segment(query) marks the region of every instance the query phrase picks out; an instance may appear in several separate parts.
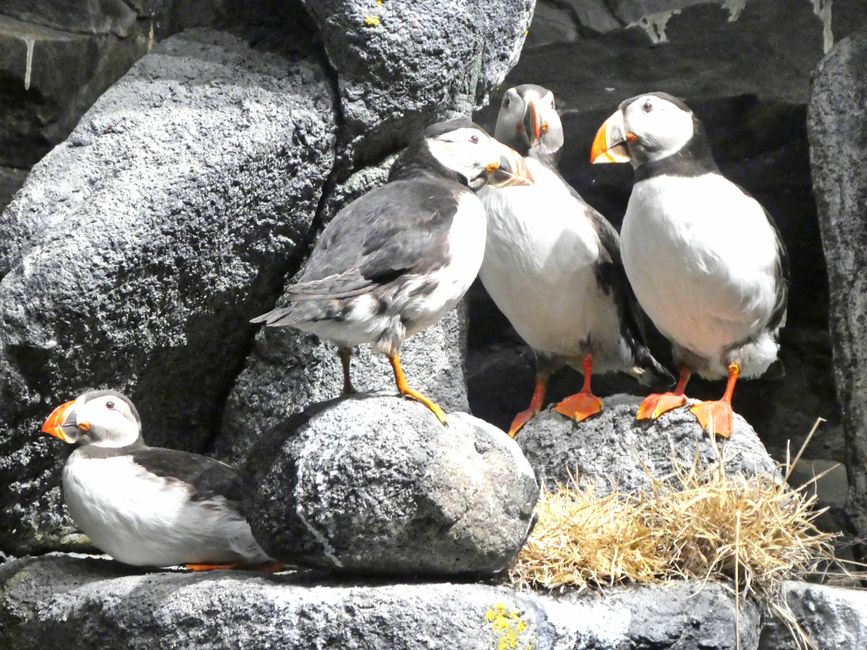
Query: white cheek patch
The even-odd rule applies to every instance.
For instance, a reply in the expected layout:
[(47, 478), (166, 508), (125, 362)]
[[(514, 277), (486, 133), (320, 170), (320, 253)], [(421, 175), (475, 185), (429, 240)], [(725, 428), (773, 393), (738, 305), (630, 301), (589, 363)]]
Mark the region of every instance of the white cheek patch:
[(645, 113), (642, 107), (643, 103), (640, 99), (633, 106), (628, 122), (628, 130), (637, 133), (648, 149), (652, 161), (664, 158), (675, 153), (688, 143), (694, 134), (694, 129), (692, 115), (672, 105), (661, 108), (657, 107), (649, 113)]
[[(480, 132), (473, 129), (458, 129), (448, 135), (449, 141), (438, 138), (428, 140), (429, 149), (434, 158), (445, 167), (461, 174), (469, 180), (479, 175), (487, 164), (499, 160), (498, 153), (491, 144), (490, 139)], [(469, 140), (472, 135), (476, 135), (480, 138), (478, 143), (473, 143)]]

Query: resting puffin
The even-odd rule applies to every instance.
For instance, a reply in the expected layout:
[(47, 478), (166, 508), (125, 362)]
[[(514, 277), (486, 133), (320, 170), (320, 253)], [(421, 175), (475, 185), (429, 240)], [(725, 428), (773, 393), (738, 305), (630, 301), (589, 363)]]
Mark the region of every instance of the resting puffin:
[(674, 379), (652, 356), (644, 343), (643, 320), (621, 265), (618, 236), (611, 224), (581, 198), (556, 170), (556, 162), (563, 144), (563, 131), (551, 91), (537, 85), (524, 85), (509, 89), (503, 97), (495, 132), (498, 139), (528, 157), (526, 163), (535, 182), (529, 187), (483, 188), (479, 194), (488, 214), (487, 245), (479, 277), (493, 300), (534, 352), (537, 364), (536, 385), (529, 407), (515, 416), (508, 433), (512, 436), (542, 408), (549, 375), (566, 364), (582, 369), (585, 378), (581, 391), (556, 405), (557, 412), (580, 421), (602, 410), (602, 401), (591, 392), (591, 372), (625, 371), (646, 384), (672, 385)]
[(115, 559), (130, 565), (163, 567), (184, 564), (191, 570), (251, 567), (278, 568), (253, 538), (249, 525), (238, 509), (241, 493), (240, 479), (231, 467), (208, 457), (181, 451), (147, 446), (141, 437), (141, 420), (133, 403), (124, 395), (112, 390), (89, 391), (57, 407), (42, 426), (42, 431), (77, 447), (67, 460), (62, 474), (63, 495), (70, 515), (95, 546)]
[(489, 136), (482, 128), (464, 118), (431, 125), (411, 142), (392, 167), (387, 183), (350, 203), (327, 225), (312, 253), (301, 281), (285, 290), (290, 302), (250, 321), (271, 326), (288, 326), (326, 338), (337, 345), (344, 372), (344, 393), (354, 392), (348, 371), (353, 347), (371, 342), (389, 358), (399, 393), (424, 404), (445, 425), (445, 414), (439, 406), (408, 386), (398, 359), (402, 340), (434, 324), (458, 303), (476, 276), (485, 250), (485, 211), (474, 192), (486, 184), (505, 185), (530, 183), (521, 157)]
[(786, 251), (775, 223), (761, 205), (741, 188), (723, 177), (714, 161), (703, 127), (686, 104), (669, 94), (654, 92), (627, 99), (599, 130), (592, 146), (591, 162), (631, 162), (635, 170), (635, 181), (622, 227), (621, 248), (625, 269), (640, 303), (659, 330), (672, 342), (674, 360), (680, 365), (680, 378), (674, 392), (647, 396), (638, 412), (638, 419), (651, 419), (686, 402), (685, 388), (692, 371), (706, 378), (729, 378), (722, 400), (699, 403), (690, 408), (708, 433), (728, 437), (732, 429), (731, 398), (738, 376), (753, 377), (762, 375), (778, 356), (777, 334), (785, 323), (788, 286), (788, 264)]

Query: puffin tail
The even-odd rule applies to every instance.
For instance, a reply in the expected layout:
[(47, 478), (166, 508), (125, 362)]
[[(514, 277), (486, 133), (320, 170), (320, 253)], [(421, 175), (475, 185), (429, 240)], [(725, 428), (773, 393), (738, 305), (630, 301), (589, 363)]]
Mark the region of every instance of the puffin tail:
[(673, 387), (675, 383), (675, 379), (671, 372), (667, 369), (655, 359), (647, 348), (642, 345), (634, 353), (636, 364), (628, 373), (638, 380), (641, 385), (653, 388), (669, 388)]

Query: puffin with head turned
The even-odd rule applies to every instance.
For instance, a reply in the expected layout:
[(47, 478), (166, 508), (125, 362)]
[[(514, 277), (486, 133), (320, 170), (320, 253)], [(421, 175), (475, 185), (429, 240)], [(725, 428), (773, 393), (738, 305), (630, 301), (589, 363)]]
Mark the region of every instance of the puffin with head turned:
[(592, 147), (591, 162), (600, 163), (631, 162), (636, 177), (621, 231), (621, 249), (625, 269), (640, 303), (660, 332), (671, 341), (674, 359), (680, 367), (680, 377), (674, 392), (647, 396), (638, 412), (638, 419), (652, 419), (686, 403), (685, 388), (692, 372), (710, 379), (727, 377), (727, 385), (721, 400), (698, 403), (689, 408), (709, 434), (730, 437), (733, 423), (731, 399), (738, 377), (760, 377), (778, 357), (777, 334), (785, 323), (789, 278), (786, 250), (773, 219), (756, 200), (721, 174), (713, 158), (702, 124), (682, 101), (665, 93), (653, 92), (626, 99), (598, 131)]
[(583, 370), (584, 384), (580, 391), (559, 403), (554, 409), (578, 422), (599, 412), (604, 404), (591, 390), (592, 372), (625, 371), (648, 385), (671, 385), (673, 378), (652, 356), (644, 341), (643, 318), (625, 276), (620, 259), (618, 235), (609, 222), (591, 206), (562, 178), (555, 167), (565, 138), (552, 93), (541, 86), (528, 84), (508, 89), (503, 98), (495, 131), (497, 139), (527, 156), (526, 163), (535, 183), (527, 187), (483, 188), (479, 193), (488, 215), (487, 245), (479, 277), (492, 299), (535, 354), (537, 365), (535, 389), (528, 408), (515, 416), (508, 433), (514, 437), (523, 425), (542, 409), (549, 375), (566, 364)]
[(285, 290), (288, 303), (250, 321), (274, 327), (292, 327), (332, 341), (337, 346), (343, 367), (345, 393), (355, 392), (350, 379), (350, 361), (353, 347), (372, 342), (390, 361), (399, 393), (424, 404), (444, 425), (447, 421), (441, 407), (408, 386), (398, 358), (403, 340), (435, 323), (457, 304), (476, 277), (485, 249), (486, 222), (484, 209), (474, 192), (487, 184), (498, 186), (530, 184), (521, 156), (491, 138), (482, 128), (464, 118), (430, 125), (410, 143), (394, 163), (386, 184), (361, 196), (342, 209), (322, 232), (300, 281)]
[(65, 463), (62, 475), (63, 497), (70, 515), (95, 546), (115, 559), (130, 565), (162, 567), (184, 564), (191, 570), (256, 567), (275, 570), (280, 567), (270, 559), (253, 537), (249, 525), (238, 509), (242, 494), (240, 478), (231, 467), (214, 459), (183, 451), (147, 446), (141, 436), (141, 420), (133, 403), (121, 393), (110, 390), (89, 391), (57, 407), (45, 422), (42, 431), (76, 447)]

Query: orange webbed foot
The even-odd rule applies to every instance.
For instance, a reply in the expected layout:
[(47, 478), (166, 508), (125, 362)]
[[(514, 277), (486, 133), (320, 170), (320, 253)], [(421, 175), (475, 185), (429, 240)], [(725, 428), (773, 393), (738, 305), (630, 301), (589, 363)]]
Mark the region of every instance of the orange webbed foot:
[(538, 413), (539, 410), (531, 407), (520, 412), (515, 416), (508, 431), (508, 435), (512, 438), (515, 438), (517, 434), (524, 425), (535, 417)]
[(189, 571), (196, 572), (220, 570), (228, 570), (245, 568), (247, 566), (242, 563), (212, 564), (212, 563), (189, 563), (184, 565)]
[(566, 398), (555, 406), (557, 412), (578, 422), (582, 421), (602, 411), (603, 407), (602, 400), (588, 391), (582, 391)]
[(701, 402), (690, 407), (690, 412), (694, 414), (705, 431), (712, 436), (716, 435), (725, 438), (730, 438), (733, 428), (733, 412), (730, 402), (723, 400), (717, 401), (709, 401)]
[(686, 404), (686, 395), (682, 394), (668, 392), (657, 394), (650, 394), (644, 399), (637, 412), (636, 420), (655, 420), (663, 414), (669, 411), (682, 406)]

